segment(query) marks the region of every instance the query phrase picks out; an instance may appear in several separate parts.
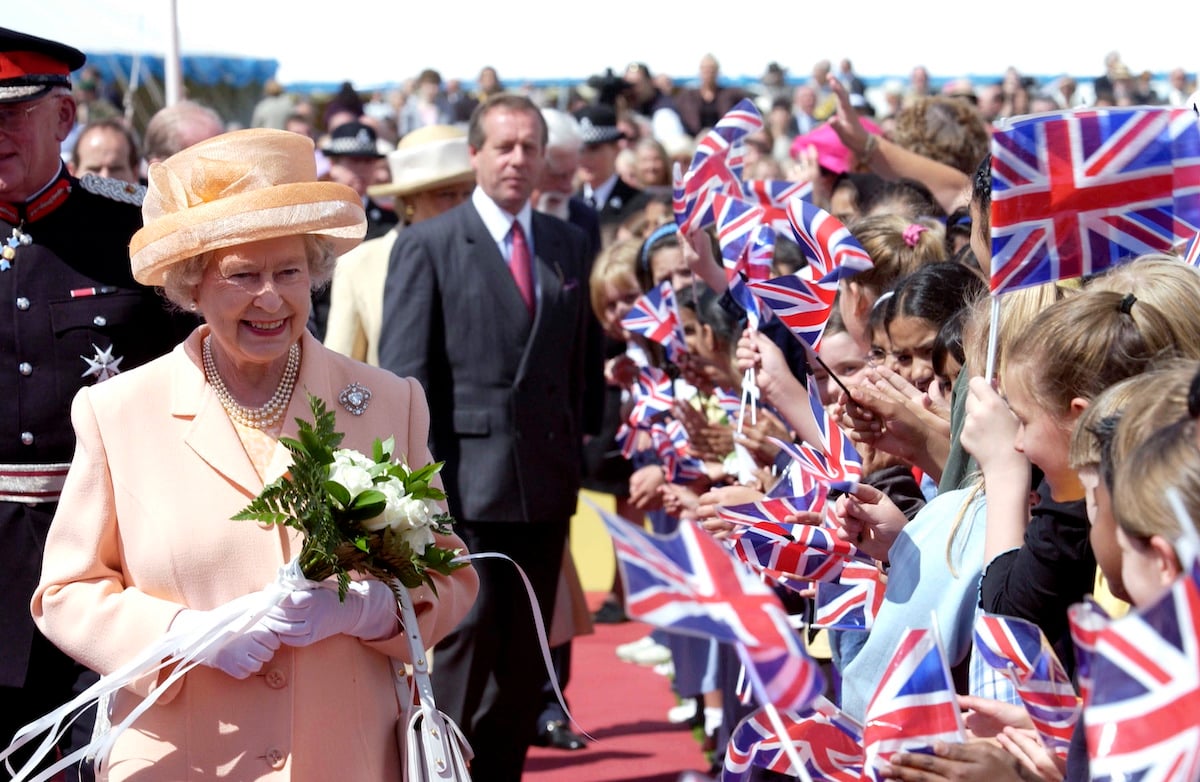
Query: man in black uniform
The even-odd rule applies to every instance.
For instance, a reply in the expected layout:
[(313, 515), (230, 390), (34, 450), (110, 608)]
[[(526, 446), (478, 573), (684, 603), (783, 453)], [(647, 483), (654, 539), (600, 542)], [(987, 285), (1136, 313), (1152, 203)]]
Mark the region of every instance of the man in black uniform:
[(55, 42), (0, 28), (0, 748), (8, 745), (16, 729), (71, 699), (77, 680), (93, 676), (57, 650), (35, 628), (28, 605), (39, 579), (44, 541), (76, 442), (69, 415), (72, 398), (80, 387), (102, 381), (169, 351), (190, 329), (189, 317), (170, 315), (158, 294), (133, 282), (128, 254), (129, 237), (141, 226), (141, 187), (89, 175), (80, 180), (68, 175), (60, 157), (60, 144), (75, 124), (76, 110), (68, 76), (85, 63), (81, 51)]

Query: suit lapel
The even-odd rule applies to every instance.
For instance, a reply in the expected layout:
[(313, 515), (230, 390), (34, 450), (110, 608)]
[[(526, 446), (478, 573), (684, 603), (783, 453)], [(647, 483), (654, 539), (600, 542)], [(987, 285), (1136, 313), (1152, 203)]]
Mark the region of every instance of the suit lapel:
[[(301, 339), (302, 357), (297, 382), (284, 418), (281, 437), (296, 438), (298, 433), (297, 418), (311, 422), (313, 417), (309, 401), (310, 394), (323, 400), (327, 409), (336, 414), (340, 404), (337, 397), (341, 390), (332, 388), (328, 364), (322, 352), (320, 344), (307, 330)], [(273, 481), (284, 474), (291, 466), (293, 456), (282, 444), (277, 444), (274, 453), (266, 471), (266, 482)]]
[[(499, 304), (503, 308), (504, 325), (498, 327), (515, 330), (523, 341), (527, 338), (531, 330), (526, 307), (507, 263), (499, 248), (473, 204), (467, 203), (464, 209), (465, 230), (463, 236), (466, 247), (464, 257), (466, 264), (465, 274), (478, 276), (484, 282), (484, 290), (497, 297)], [(541, 256), (536, 234), (534, 240), (535, 256)], [(542, 272), (539, 265), (537, 273)]]
[(210, 467), (249, 495), (255, 495), (261, 491), (263, 484), (249, 458), (233, 424), (225, 412), (212, 388), (206, 383), (201, 360), (202, 338), (208, 334), (208, 327), (200, 327), (185, 342), (182, 352), (177, 352), (173, 368), (172, 389), (172, 416), (193, 419), (185, 434), (185, 443)]

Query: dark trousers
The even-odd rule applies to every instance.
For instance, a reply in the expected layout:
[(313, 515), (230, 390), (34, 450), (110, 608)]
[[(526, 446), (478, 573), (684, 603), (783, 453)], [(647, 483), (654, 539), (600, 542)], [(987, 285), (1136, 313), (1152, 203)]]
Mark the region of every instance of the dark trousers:
[[(25, 687), (0, 687), (0, 748), (7, 748), (17, 731), (26, 725), (65, 704), (96, 681), (97, 675), (74, 662), (55, 647), (38, 632), (34, 638)], [(96, 710), (90, 709), (79, 717), (59, 743), (59, 751), (65, 755), (90, 742)], [(67, 782), (91, 782), (94, 778), (92, 762), (85, 761), (66, 770)], [(39, 736), (9, 760), (14, 769), (20, 769), (44, 736)], [(47, 768), (58, 760), (58, 756), (51, 754), (38, 768)], [(0, 762), (0, 780), (10, 780), (4, 764)]]
[[(459, 627), (435, 648), (432, 679), (438, 706), (461, 726), (476, 754), (470, 768), (475, 782), (512, 782), (521, 778), (526, 754), (535, 734), (537, 716), (544, 704), (541, 695), (546, 673), (525, 588), (511, 563), (495, 560), (484, 560), (473, 563), (481, 581), (478, 599)], [(544, 626), (549, 627), (569, 522), (552, 524), (505, 522), (458, 522), (454, 528), (472, 553), (499, 552), (511, 557), (526, 572), (539, 602)]]

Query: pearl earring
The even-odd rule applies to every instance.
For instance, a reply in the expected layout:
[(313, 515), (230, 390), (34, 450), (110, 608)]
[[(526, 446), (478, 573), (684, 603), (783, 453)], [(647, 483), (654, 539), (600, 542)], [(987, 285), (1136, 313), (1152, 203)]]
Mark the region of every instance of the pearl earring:
[(194, 300), (189, 303), (189, 310), (195, 313), (198, 309), (198, 303)]

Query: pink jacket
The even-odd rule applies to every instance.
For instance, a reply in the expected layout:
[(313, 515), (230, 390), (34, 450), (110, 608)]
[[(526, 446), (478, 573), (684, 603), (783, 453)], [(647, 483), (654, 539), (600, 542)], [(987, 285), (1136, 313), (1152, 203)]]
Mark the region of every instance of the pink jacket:
[[(31, 607), (40, 630), (69, 655), (102, 674), (113, 670), (163, 635), (181, 608), (210, 609), (267, 585), (300, 548), (296, 531), (229, 519), (264, 487), (200, 366), (201, 327), (169, 355), (78, 393), (71, 412), (79, 443), (46, 547), (42, 578)], [(197, 667), (124, 733), (111, 754), (109, 780), (265, 779), (276, 780), (394, 780), (400, 776), (394, 729), (398, 712), (388, 657), (408, 658), (406, 639), (401, 636), (370, 644), (342, 635), (302, 648), (282, 647), (258, 675), (240, 681), (205, 666)], [(284, 436), (295, 436), (295, 418), (311, 419), (305, 390), (323, 398), (346, 436), (342, 446), (369, 453), (373, 438), (393, 435), (413, 466), (428, 463), (428, 406), (418, 383), (337, 355), (306, 334), (298, 383), (285, 420)], [(424, 641), (430, 646), (450, 632), (470, 608), (479, 584), (470, 567), (438, 580), (438, 598), (426, 588), (414, 591)], [(349, 415), (336, 398), (352, 381), (367, 387), (373, 395), (362, 416)], [(117, 696), (112, 722), (123, 718), (157, 682), (148, 678)], [(268, 480), (285, 472), (291, 455), (280, 445)], [(440, 545), (464, 548), (453, 535)]]

